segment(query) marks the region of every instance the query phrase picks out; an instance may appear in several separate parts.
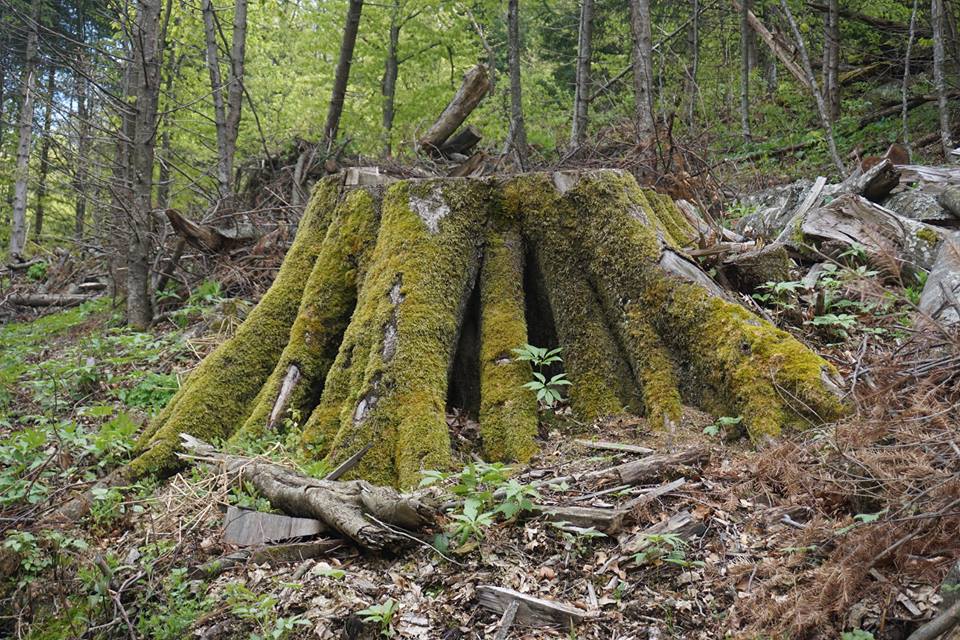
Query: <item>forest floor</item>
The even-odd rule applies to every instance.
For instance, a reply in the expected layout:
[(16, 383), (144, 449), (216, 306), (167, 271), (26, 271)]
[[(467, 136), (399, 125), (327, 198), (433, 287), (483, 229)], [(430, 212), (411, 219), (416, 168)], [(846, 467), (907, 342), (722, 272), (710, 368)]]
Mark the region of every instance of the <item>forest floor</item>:
[[(198, 579), (197, 568), (236, 549), (221, 540), (225, 507), (268, 508), (263, 499), (213, 470), (195, 466), (168, 480), (98, 491), (88, 518), (56, 531), (39, 531), (34, 524), (72, 493), (127, 461), (141, 426), (170, 398), (187, 372), (234, 328), (247, 305), (224, 300), (215, 285), (203, 287), (153, 331), (144, 334), (125, 328), (107, 298), (43, 317), (0, 326), (0, 527), (4, 547), (21, 552), (16, 577), (0, 591), (0, 635), (18, 638), (136, 637), (151, 638), (371, 638), (393, 634), (411, 638), (677, 638), (784, 637), (905, 638), (957, 590), (937, 591), (957, 557), (956, 539), (960, 526), (960, 418), (957, 413), (960, 337), (954, 329), (913, 327), (909, 299), (882, 286), (876, 275), (854, 270), (830, 291), (857, 305), (847, 326), (811, 326), (803, 310), (817, 299), (815, 290), (767, 310), (776, 320), (812, 344), (842, 372), (854, 414), (840, 424), (818, 426), (757, 450), (740, 437), (735, 418), (719, 421), (692, 409), (671, 432), (648, 428), (642, 419), (623, 415), (597, 424), (578, 424), (565, 409), (544, 413), (540, 452), (527, 467), (506, 470), (473, 461), (471, 446), (476, 425), (467, 417), (450, 415), (451, 434), (465, 470), (441, 479), (432, 491), (453, 494), (468, 485), (479, 509), (456, 508), (409, 547), (376, 557), (344, 544), (314, 558), (292, 562), (250, 562)], [(478, 587), (504, 587), (578, 608), (583, 619), (574, 628), (536, 629), (514, 626), (507, 635), (497, 635), (500, 615), (479, 606)], [(587, 473), (639, 458), (638, 453), (598, 450), (581, 441), (612, 441), (667, 452), (706, 446), (711, 454), (705, 463), (668, 468), (661, 476), (623, 487)], [(617, 533), (553, 522), (538, 510), (512, 513), (525, 498), (537, 504), (612, 508), (632, 502)], [(255, 451), (242, 452), (296, 465), (292, 449), (281, 434)], [(698, 525), (682, 534), (642, 534), (649, 527), (684, 512)], [(644, 550), (627, 554), (624, 542), (644, 538)]]

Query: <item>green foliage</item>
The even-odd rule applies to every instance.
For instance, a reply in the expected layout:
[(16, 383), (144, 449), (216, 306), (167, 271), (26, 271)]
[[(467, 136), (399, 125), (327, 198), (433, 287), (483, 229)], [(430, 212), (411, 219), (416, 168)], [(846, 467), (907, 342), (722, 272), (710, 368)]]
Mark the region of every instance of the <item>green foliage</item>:
[(842, 632), (840, 636), (840, 640), (874, 640), (875, 636), (870, 632), (860, 629), (850, 631)]
[(21, 585), (34, 579), (50, 568), (62, 565), (64, 560), (70, 558), (76, 553), (86, 551), (88, 546), (85, 540), (67, 535), (55, 530), (47, 530), (38, 536), (26, 531), (10, 530), (3, 541), (3, 548), (9, 549), (17, 553), (20, 558), (20, 567), (22, 575), (19, 581)]
[[(212, 609), (216, 602), (207, 594), (203, 582), (188, 580), (186, 568), (174, 568), (164, 581), (162, 589), (159, 594), (145, 603), (136, 621), (137, 631), (143, 636), (152, 640), (179, 640), (187, 636), (190, 628), (200, 616)], [(99, 597), (110, 597), (106, 593)]]
[(549, 365), (563, 363), (560, 354), (562, 348), (548, 349), (526, 344), (521, 347), (512, 350), (516, 356), (516, 360), (530, 362), (537, 370), (533, 372), (534, 380), (526, 383), (522, 386), (535, 392), (538, 402), (552, 409), (561, 401), (562, 397), (561, 391), (562, 387), (571, 385), (570, 381), (566, 379), (566, 373), (558, 373), (547, 379), (543, 371)]
[(233, 582), (225, 586), (226, 602), (232, 614), (245, 621), (254, 623), (258, 631), (249, 635), (250, 640), (281, 640), (285, 638), (298, 626), (310, 624), (307, 620), (298, 615), (286, 617), (278, 616), (276, 610), (280, 601), (274, 596), (255, 593), (241, 583)]
[(645, 539), (648, 544), (647, 548), (634, 555), (634, 561), (639, 565), (656, 565), (662, 563), (667, 563), (685, 568), (705, 566), (702, 561), (692, 561), (687, 559), (687, 552), (690, 546), (680, 535), (669, 533), (664, 534), (645, 534)]
[(45, 261), (41, 261), (32, 265), (27, 269), (26, 274), (29, 279), (34, 282), (40, 282), (46, 280), (48, 269), (48, 265)]
[(732, 416), (721, 416), (712, 424), (707, 426), (703, 429), (703, 433), (710, 436), (718, 436), (722, 434), (729, 437), (734, 432), (738, 431), (742, 421), (742, 416), (730, 417)]
[(388, 599), (382, 603), (370, 606), (357, 612), (357, 615), (361, 616), (364, 621), (376, 623), (380, 628), (380, 635), (387, 637), (392, 637), (397, 633), (393, 627), (392, 621), (396, 614), (398, 609), (397, 603), (391, 598)]

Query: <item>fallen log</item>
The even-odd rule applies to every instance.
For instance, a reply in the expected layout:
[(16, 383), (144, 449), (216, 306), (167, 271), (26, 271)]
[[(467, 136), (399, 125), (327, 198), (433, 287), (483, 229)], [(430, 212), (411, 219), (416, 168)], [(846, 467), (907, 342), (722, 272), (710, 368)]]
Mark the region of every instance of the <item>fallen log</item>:
[(490, 90), (491, 83), (487, 67), (483, 64), (478, 64), (467, 72), (460, 87), (443, 112), (419, 142), (420, 147), (434, 155), (440, 154), (442, 145), (460, 126)]
[(90, 300), (94, 299), (97, 295), (85, 294), (46, 294), (36, 293), (34, 294), (13, 294), (6, 299), (12, 304), (19, 306), (42, 307), (58, 306), (65, 307), (70, 307), (79, 305)]
[(960, 322), (960, 266), (960, 237), (955, 233), (946, 237), (925, 283), (918, 306), (922, 313), (943, 324), (955, 324)]
[(514, 620), (516, 624), (523, 626), (538, 627), (558, 627), (568, 628), (575, 623), (584, 620), (587, 616), (586, 612), (571, 606), (535, 597), (506, 588), (486, 585), (477, 587), (479, 603), (483, 607), (502, 614), (517, 602), (516, 612)]
[(308, 542), (273, 545), (246, 548), (209, 561), (195, 567), (189, 571), (188, 575), (191, 580), (201, 579), (209, 581), (234, 568), (248, 563), (261, 564), (271, 564), (297, 562), (318, 557), (343, 546), (343, 542), (339, 540), (317, 540)]
[(376, 552), (408, 541), (407, 536), (393, 527), (416, 530), (431, 522), (435, 516), (435, 510), (410, 494), (402, 494), (391, 488), (376, 486), (361, 480), (342, 482), (315, 479), (283, 466), (260, 459), (220, 453), (210, 445), (187, 434), (181, 434), (182, 445), (188, 453), (179, 456), (218, 464), (238, 482), (249, 483), (276, 508), (292, 516), (316, 519), (362, 548)]
[(456, 134), (449, 138), (439, 149), (440, 153), (448, 158), (453, 153), (467, 154), (480, 142), (482, 136), (476, 127), (469, 125)]
[(486, 156), (483, 152), (478, 152), (461, 164), (456, 167), (448, 173), (448, 177), (466, 177), (478, 175), (483, 166)]
[(257, 237), (256, 231), (252, 225), (245, 223), (221, 229), (210, 225), (196, 223), (186, 218), (174, 209), (166, 209), (165, 215), (176, 233), (188, 243), (199, 249), (215, 252), (227, 252), (241, 245), (254, 241)]
[[(862, 128), (872, 123), (888, 117), (901, 115), (903, 107), (902, 101), (897, 101), (892, 101), (884, 107), (862, 117), (859, 122), (859, 127)], [(906, 108), (909, 111), (924, 104), (938, 100), (937, 94), (926, 94), (909, 98), (906, 103)], [(960, 96), (960, 91), (949, 91), (946, 95), (951, 99)]]
[(703, 447), (694, 447), (670, 454), (657, 454), (648, 456), (639, 460), (628, 462), (604, 471), (604, 477), (613, 477), (622, 484), (634, 485), (659, 479), (678, 470), (684, 466), (694, 466), (703, 464), (710, 458), (710, 449)]
[(588, 507), (568, 506), (544, 506), (541, 511), (551, 522), (565, 522), (578, 527), (595, 529), (608, 534), (615, 534), (622, 528), (625, 512), (618, 509), (608, 509)]
[(852, 176), (839, 185), (832, 186), (824, 190), (826, 194), (835, 197), (848, 193), (860, 195), (873, 202), (880, 203), (900, 184), (901, 173), (895, 166), (892, 160), (885, 157), (879, 162), (861, 174)]
[(639, 553), (653, 545), (653, 536), (661, 536), (665, 534), (671, 534), (676, 535), (684, 539), (688, 539), (701, 533), (705, 527), (700, 521), (696, 520), (689, 511), (682, 511), (661, 522), (655, 524), (623, 542), (621, 546), (624, 553), (631, 554)]

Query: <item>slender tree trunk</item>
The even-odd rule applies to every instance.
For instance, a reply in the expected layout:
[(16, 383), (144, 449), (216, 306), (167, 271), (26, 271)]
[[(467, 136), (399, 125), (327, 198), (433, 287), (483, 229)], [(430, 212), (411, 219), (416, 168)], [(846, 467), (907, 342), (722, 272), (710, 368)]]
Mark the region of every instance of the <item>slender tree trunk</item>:
[(526, 171), (528, 167), (528, 150), (522, 102), (522, 94), (520, 60), (519, 8), (517, 0), (508, 0), (508, 13), (507, 17), (508, 35), (508, 61), (510, 81), (511, 112), (510, 127), (510, 141), (522, 171)]
[(841, 177), (846, 177), (845, 168), (837, 150), (833, 130), (823, 97), (814, 74), (802, 35), (796, 22), (785, 0), (780, 0), (781, 8), (790, 26), (793, 33), (810, 89), (814, 96), (818, 112), (825, 134), (832, 159)]
[(202, 10), (206, 48), (206, 59), (211, 87), (211, 93), (213, 101), (218, 154), (217, 173), (218, 190), (221, 198), (225, 197), (229, 192), (230, 176), (226, 155), (227, 141), (226, 107), (224, 101), (224, 91), (218, 50), (214, 8), (211, 0), (202, 0)]
[(941, 143), (945, 159), (949, 160), (953, 145), (951, 137), (950, 118), (946, 85), (944, 74), (945, 54), (944, 41), (945, 37), (944, 16), (944, 5), (943, 0), (931, 0), (931, 25), (933, 33), (933, 70), (935, 91), (937, 92)]
[(909, 32), (905, 55), (901, 97), (902, 139), (909, 156), (912, 156), (912, 147), (910, 142), (909, 127), (909, 113), (908, 102), (911, 58), (913, 44), (915, 39), (916, 21), (918, 9), (918, 0), (913, 0), (910, 20), (909, 25)]
[(649, 0), (630, 0), (631, 28), (633, 43), (633, 68), (635, 99), (635, 117), (639, 140), (647, 142), (654, 138), (656, 132), (654, 116), (652, 82), (652, 42), (650, 19)]
[(394, 0), (391, 10), (391, 18), (388, 45), (384, 73), (382, 81), (382, 94), (384, 99), (382, 119), (383, 135), (383, 155), (389, 158), (392, 154), (392, 133), (395, 111), (395, 97), (399, 66), (398, 55), (400, 28), (400, 0)]
[[(75, 97), (77, 105), (77, 160), (72, 182), (75, 194), (74, 227), (74, 238), (77, 243), (82, 243), (86, 217), (90, 144), (89, 100), (88, 91), (89, 84), (86, 76), (88, 72), (87, 51), (81, 50), (73, 68)], [(84, 6), (82, 4), (78, 7), (76, 28), (74, 36), (76, 41), (82, 44), (86, 42), (85, 34), (86, 18)]]
[(749, 142), (752, 138), (750, 126), (750, 104), (749, 93), (751, 62), (750, 49), (750, 35), (751, 31), (748, 18), (752, 7), (752, 0), (742, 0), (740, 15), (741, 74), (741, 86), (740, 105), (742, 134), (745, 141)]
[(584, 143), (587, 129), (590, 92), (590, 83), (592, 48), (593, 10), (593, 0), (581, 0), (581, 10), (579, 26), (579, 35), (577, 60), (573, 117), (571, 135), (571, 147), (575, 148), (579, 147)]
[(5, 91), (6, 73), (5, 65), (0, 64), (0, 148), (1, 150), (6, 127), (5, 114), (5, 105), (6, 95)]
[[(778, 85), (778, 76), (777, 57), (769, 48), (765, 48), (761, 57), (764, 70), (763, 72), (767, 94), (772, 95), (776, 92)], [(768, 5), (763, 8), (763, 15), (765, 20), (770, 21), (772, 13), (776, 10), (776, 6)]]
[(345, 25), (338, 61), (335, 73), (334, 84), (326, 122), (324, 128), (324, 139), (328, 149), (332, 149), (338, 134), (344, 103), (349, 74), (363, 6), (363, 0), (350, 0)]
[(687, 71), (687, 81), (688, 85), (687, 96), (688, 103), (687, 126), (692, 130), (695, 125), (695, 114), (699, 93), (698, 77), (700, 49), (699, 33), (700, 25), (700, 0), (692, 0), (692, 14), (690, 27), (688, 33), (688, 47), (690, 64)]
[(49, 157), (51, 142), (51, 133), (52, 111), (54, 100), (56, 70), (52, 65), (48, 72), (47, 87), (47, 104), (45, 109), (43, 125), (35, 209), (35, 219), (33, 233), (35, 240), (40, 241), (44, 219), (44, 203), (46, 196), (46, 185), (49, 172)]
[(836, 121), (840, 114), (839, 58), (840, 44), (839, 19), (839, 0), (828, 0), (827, 10), (824, 14), (824, 51), (822, 64), (823, 70), (823, 92), (828, 114), (832, 122)]
[(11, 258), (18, 258), (22, 256), (26, 239), (26, 216), (29, 169), (29, 161), (32, 135), (35, 74), (38, 40), (38, 25), (40, 17), (41, 0), (33, 0), (26, 41), (21, 93), (22, 97), (19, 124), (19, 136), (16, 162), (9, 253)]
[(245, 58), (247, 27), (247, 16), (248, 0), (236, 0), (234, 14), (230, 58), (230, 82), (227, 93), (226, 140), (226, 162), (229, 181), (232, 190), (234, 177), (233, 170), (240, 125), (244, 92)]
[(131, 65), (137, 69), (133, 76), (137, 80), (130, 88), (135, 97), (134, 129), (130, 154), (132, 205), (127, 212), (128, 227), (126, 266), (127, 320), (133, 327), (146, 328), (152, 319), (152, 311), (150, 267), (153, 250), (152, 232), (152, 199), (155, 140), (159, 91), (161, 54), (159, 36), (161, 8), (160, 0), (139, 0), (133, 41)]

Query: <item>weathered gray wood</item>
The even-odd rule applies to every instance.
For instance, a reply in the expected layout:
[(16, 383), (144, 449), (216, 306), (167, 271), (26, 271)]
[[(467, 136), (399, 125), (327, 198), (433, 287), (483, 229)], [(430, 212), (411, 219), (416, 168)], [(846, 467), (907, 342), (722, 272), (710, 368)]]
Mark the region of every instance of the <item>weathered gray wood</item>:
[(368, 444), (360, 450), (342, 463), (336, 468), (323, 478), (328, 481), (333, 481), (337, 480), (358, 464), (365, 454), (372, 448), (373, 444)]
[(519, 602), (514, 599), (504, 612), (499, 623), (499, 627), (495, 636), (494, 635), (494, 640), (505, 640), (509, 634), (509, 631), (513, 624), (519, 607)]
[(483, 607), (502, 614), (514, 603), (518, 604), (515, 619), (515, 623), (522, 626), (541, 627), (554, 627), (558, 626), (566, 628), (586, 618), (586, 612), (572, 606), (535, 597), (510, 589), (493, 586), (484, 585), (477, 588), (479, 603)]
[(16, 294), (10, 295), (7, 299), (9, 303), (20, 306), (41, 307), (56, 306), (69, 307), (78, 305), (95, 298), (95, 295), (79, 294), (45, 294), (38, 293), (34, 294)]
[(620, 507), (623, 510), (628, 510), (640, 507), (650, 503), (659, 498), (679, 489), (686, 483), (686, 479), (681, 477), (668, 483), (662, 484), (650, 491), (628, 501)]
[(620, 452), (633, 453), (644, 455), (651, 454), (656, 450), (645, 447), (623, 443), (604, 441), (593, 441), (581, 439), (576, 439), (576, 444), (592, 449), (616, 451)]
[(462, 84), (441, 115), (420, 140), (420, 146), (431, 153), (438, 153), (443, 144), (465, 120), (485, 96), (490, 89), (491, 85), (488, 71), (485, 65), (478, 64), (466, 73)]
[(604, 533), (613, 534), (619, 532), (622, 528), (625, 512), (619, 509), (609, 509), (572, 506), (545, 506), (542, 513), (552, 522), (567, 522), (575, 526), (585, 528), (593, 528)]
[(282, 416), (285, 414), (294, 390), (302, 377), (299, 368), (296, 364), (291, 364), (288, 369), (281, 386), (281, 388), (268, 420), (268, 429), (274, 429)]
[(316, 535), (329, 530), (320, 520), (293, 517), (280, 514), (273, 514), (238, 508), (230, 505), (225, 516), (222, 538), (225, 543), (241, 546), (255, 546), (271, 542), (275, 542)]
[(467, 154), (482, 140), (482, 136), (479, 130), (472, 125), (468, 125), (451, 137), (441, 146), (439, 150), (443, 155), (448, 157), (452, 154)]
[(960, 233), (954, 232), (946, 237), (941, 247), (936, 260), (929, 274), (920, 298), (919, 307), (921, 312), (944, 324), (955, 324), (960, 321), (960, 273)]
[(709, 459), (709, 449), (696, 447), (669, 454), (656, 454), (611, 468), (605, 474), (616, 478), (623, 484), (637, 484), (658, 479), (683, 466), (700, 465)]
[(263, 564), (274, 564), (296, 562), (318, 557), (340, 547), (344, 544), (341, 540), (326, 539), (300, 543), (292, 543), (245, 548), (209, 561), (193, 568), (189, 573), (190, 579), (198, 579), (211, 580), (225, 572), (246, 563)]
[(652, 525), (638, 534), (628, 539), (621, 544), (621, 548), (625, 554), (634, 554), (642, 551), (652, 545), (650, 537), (655, 535), (674, 534), (686, 539), (691, 538), (703, 531), (704, 525), (693, 517), (689, 511), (681, 511), (667, 519)]

